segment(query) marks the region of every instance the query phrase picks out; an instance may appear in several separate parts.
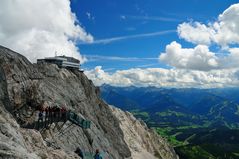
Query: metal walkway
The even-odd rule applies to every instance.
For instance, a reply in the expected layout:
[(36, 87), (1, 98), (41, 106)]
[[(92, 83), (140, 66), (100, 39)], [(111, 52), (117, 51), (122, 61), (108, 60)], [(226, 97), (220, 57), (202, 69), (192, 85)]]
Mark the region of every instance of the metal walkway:
[[(70, 125), (76, 125), (84, 129), (89, 129), (91, 126), (91, 121), (84, 119), (72, 111), (67, 111), (63, 114), (59, 113), (57, 113), (53, 115), (48, 115), (50, 114), (40, 117), (42, 118), (38, 118), (38, 120), (32, 123), (30, 123), (24, 126), (22, 126), (23, 128), (34, 129), (40, 130), (46, 128), (46, 129), (50, 127), (51, 125), (51, 124), (55, 123), (57, 126), (59, 122), (67, 123), (65, 122), (69, 121), (73, 124)], [(63, 125), (62, 126), (63, 128)]]

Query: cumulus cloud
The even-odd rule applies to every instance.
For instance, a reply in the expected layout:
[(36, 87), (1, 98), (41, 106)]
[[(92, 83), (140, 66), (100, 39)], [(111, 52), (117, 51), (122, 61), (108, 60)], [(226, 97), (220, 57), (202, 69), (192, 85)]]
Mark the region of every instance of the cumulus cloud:
[(161, 54), (159, 57), (160, 60), (170, 65), (171, 66), (178, 68), (190, 69), (194, 69), (206, 71), (218, 68), (218, 59), (215, 55), (215, 53), (209, 51), (208, 47), (205, 45), (199, 45), (194, 48), (182, 48), (182, 46), (178, 43), (174, 41), (170, 44), (166, 46), (166, 52)]
[(41, 58), (49, 56), (54, 56), (55, 52), (58, 52), (58, 54), (63, 54), (76, 57), (83, 61), (85, 60), (80, 54), (78, 49), (74, 43), (79, 40), (86, 42), (93, 42), (93, 36), (87, 33), (80, 25), (74, 13), (72, 13), (69, 0), (1, 0), (0, 5), (0, 44), (10, 48), (16, 51), (21, 53), (34, 62), (37, 58)]
[(204, 72), (206, 71), (200, 71), (180, 69), (170, 69), (156, 68), (138, 69), (140, 68), (125, 70), (117, 71), (112, 74), (110, 74), (104, 71), (101, 66), (97, 66), (95, 69), (86, 71), (85, 72), (88, 77), (93, 80), (96, 85), (108, 84), (116, 86), (131, 86), (131, 85), (144, 87), (148, 86), (165, 87), (183, 87), (181, 88), (190, 87), (206, 88), (225, 87), (229, 87), (238, 86), (239, 82), (238, 74), (239, 70), (235, 69), (227, 69), (215, 70)]
[(180, 37), (181, 38), (185, 39), (187, 41), (197, 44), (204, 44), (209, 45), (211, 43), (213, 35), (215, 34), (215, 30), (210, 27), (209, 27), (204, 24), (198, 23), (200, 22), (194, 22), (186, 23), (184, 22), (177, 27), (177, 31)]
[(219, 16), (219, 21), (213, 24), (216, 31), (216, 34), (214, 38), (216, 40), (214, 40), (215, 42), (220, 44), (223, 46), (230, 44), (239, 44), (239, 3), (231, 6), (227, 9), (221, 14)]
[[(195, 48), (183, 48), (178, 42), (173, 42), (166, 46), (166, 51), (160, 54), (159, 59), (169, 65), (175, 68), (196, 70), (207, 71), (217, 69), (224, 69), (239, 68), (238, 59), (239, 61), (239, 3), (231, 6), (218, 16), (218, 20), (207, 24), (196, 22), (185, 22), (177, 26), (177, 30), (179, 37), (191, 43), (196, 44)], [(210, 51), (209, 49), (212, 45), (217, 46), (226, 54), (223, 56), (218, 56), (218, 53)]]
[(209, 44), (212, 42), (221, 46), (225, 48), (226, 47), (231, 44), (239, 44), (239, 3), (237, 4), (232, 5), (221, 14), (218, 16), (218, 20), (214, 22), (211, 22), (207, 24), (202, 24), (198, 22), (195, 22), (183, 23), (178, 26), (178, 32), (179, 36), (187, 41), (197, 44)]
[(229, 52), (228, 56), (224, 57), (221, 61), (223, 66), (225, 67), (223, 68), (238, 68), (239, 66), (239, 62), (238, 64), (239, 58), (239, 48), (231, 48), (228, 50)]

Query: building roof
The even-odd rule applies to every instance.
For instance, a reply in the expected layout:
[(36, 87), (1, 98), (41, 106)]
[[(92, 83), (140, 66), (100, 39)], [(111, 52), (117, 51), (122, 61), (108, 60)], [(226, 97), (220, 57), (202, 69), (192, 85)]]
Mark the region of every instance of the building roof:
[(77, 58), (69, 57), (64, 55), (62, 56), (48, 57), (44, 59), (37, 59), (40, 60), (54, 60), (65, 61), (73, 63), (78, 63), (79, 65), (80, 61), (81, 60), (75, 59)]
[(62, 56), (57, 56), (55, 57), (63, 58), (67, 59), (68, 62), (79, 63), (80, 63), (80, 60), (76, 59), (77, 58), (69, 57), (64, 55)]

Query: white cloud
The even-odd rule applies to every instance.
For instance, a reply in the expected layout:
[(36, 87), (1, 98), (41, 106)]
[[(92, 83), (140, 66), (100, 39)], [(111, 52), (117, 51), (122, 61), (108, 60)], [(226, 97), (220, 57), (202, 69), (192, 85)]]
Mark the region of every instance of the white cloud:
[(228, 45), (233, 44), (239, 44), (239, 3), (237, 4), (232, 5), (221, 14), (219, 16), (217, 21), (208, 23), (209, 24), (202, 24), (198, 22), (195, 22), (183, 23), (178, 26), (178, 32), (179, 36), (187, 41), (197, 44), (208, 44), (208, 45), (212, 42), (216, 43), (224, 48), (228, 47)]
[(126, 16), (122, 15), (121, 14), (120, 19), (125, 20), (126, 18)]
[(214, 23), (214, 27), (216, 31), (216, 35), (214, 37), (214, 41), (219, 44), (223, 46), (225, 46), (229, 44), (239, 44), (239, 3), (231, 6), (227, 9), (221, 14), (219, 15), (218, 22), (216, 22)]
[(228, 56), (225, 56), (225, 57), (221, 59), (221, 62), (225, 69), (226, 68), (238, 68), (239, 66), (239, 61), (238, 63), (239, 59), (239, 48), (231, 48), (228, 50), (229, 52)]
[(166, 31), (161, 31), (149, 33), (138, 34), (130, 35), (115, 37), (103, 39), (95, 40), (94, 42), (90, 43), (80, 43), (83, 44), (87, 44), (85, 45), (91, 44), (89, 45), (94, 44), (108, 44), (116, 41), (120, 41), (130, 39), (140, 38), (149, 37), (158, 36), (168, 34), (175, 32), (175, 30), (164, 30)]
[(152, 16), (140, 16), (130, 15), (126, 15), (128, 16), (124, 16), (124, 19), (128, 18), (127, 19), (142, 20), (157, 21), (174, 22), (178, 22), (182, 20), (173, 18), (166, 17)]
[(92, 15), (90, 12), (86, 12), (86, 15), (89, 20), (95, 20), (95, 17), (93, 16)]
[(128, 62), (137, 61), (157, 61), (158, 59), (159, 58), (144, 57), (145, 58), (133, 57), (124, 57), (114, 56), (110, 56), (94, 55), (86, 55), (87, 61), (124, 61)]
[(193, 87), (204, 88), (227, 87), (232, 87), (238, 86), (239, 82), (238, 74), (239, 70), (235, 69), (230, 69), (214, 70), (206, 72), (204, 71), (200, 71), (180, 69), (163, 69), (161, 68), (133, 69), (117, 71), (112, 74), (110, 74), (104, 71), (101, 66), (97, 66), (94, 70), (85, 71), (85, 73), (89, 78), (93, 80), (96, 85), (108, 84), (116, 86), (129, 86), (133, 85), (136, 86), (140, 86), (147, 87), (145, 86), (168, 87)]
[[(160, 60), (173, 67), (178, 68), (207, 71), (215, 69), (222, 69), (239, 68), (239, 62), (238, 64), (239, 56), (239, 3), (231, 6), (227, 9), (221, 14), (219, 16), (217, 21), (204, 24), (197, 22), (182, 23), (178, 26), (177, 30), (179, 37), (184, 39), (189, 42), (197, 45), (193, 48), (183, 48), (179, 43), (173, 42), (166, 46), (166, 51), (159, 56)], [(210, 51), (209, 49), (212, 45), (216, 46), (220, 46), (221, 50), (226, 53), (224, 56), (218, 56), (218, 53)], [(234, 46), (234, 48), (230, 47)]]
[(0, 44), (10, 48), (16, 51), (21, 53), (34, 62), (38, 58), (42, 58), (48, 56), (54, 56), (56, 50), (59, 54), (63, 54), (76, 57), (83, 61), (84, 60), (80, 54), (78, 49), (75, 44), (76, 41), (79, 40), (86, 42), (93, 42), (93, 37), (84, 30), (80, 25), (74, 13), (72, 13), (69, 0), (1, 0), (0, 3)]
[(210, 52), (207, 46), (205, 45), (199, 45), (194, 48), (182, 48), (182, 46), (176, 42), (175, 41), (170, 44), (166, 46), (166, 52), (161, 54), (159, 57), (160, 60), (170, 65), (171, 66), (178, 68), (190, 69), (207, 71), (213, 69), (217, 69), (219, 64), (218, 63), (218, 59), (215, 55), (215, 53)]
[(215, 32), (212, 28), (198, 22), (192, 23), (192, 22), (190, 23), (183, 23), (179, 25), (177, 30), (179, 35), (179, 36), (187, 41), (197, 44), (207, 44), (207, 45), (211, 43), (212, 39), (211, 39), (213, 34), (215, 34)]

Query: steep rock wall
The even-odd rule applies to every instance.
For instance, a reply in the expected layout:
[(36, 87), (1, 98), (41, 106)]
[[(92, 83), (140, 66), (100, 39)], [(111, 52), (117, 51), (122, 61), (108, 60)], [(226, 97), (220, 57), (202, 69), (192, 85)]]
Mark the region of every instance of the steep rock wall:
[(163, 159), (176, 159), (178, 158), (176, 154), (174, 153), (167, 153), (170, 152), (174, 152), (174, 150), (169, 145), (165, 139), (164, 139), (156, 133), (153, 129), (149, 129), (146, 124), (142, 121), (137, 120), (131, 113), (127, 112), (125, 112), (119, 109), (112, 106), (111, 107), (112, 111), (115, 115), (120, 121), (120, 126), (123, 131), (124, 135), (124, 139), (130, 149), (133, 158), (138, 159), (142, 159), (149, 158), (154, 159), (158, 158)]
[[(95, 87), (91, 81), (81, 72), (58, 68), (56, 65), (43, 64), (39, 65), (30, 63), (25, 57), (6, 48), (0, 46), (0, 106), (1, 110), (0, 121), (0, 151), (1, 155), (16, 157), (19, 153), (18, 151), (22, 152), (18, 158), (46, 158), (47, 155), (50, 158), (75, 158), (74, 150), (79, 146), (84, 152), (93, 153), (94, 149), (99, 149), (103, 152), (105, 157), (120, 159), (132, 157), (132, 151), (125, 137), (125, 130), (122, 129), (121, 120), (118, 116), (114, 114), (112, 108), (99, 98), (99, 89)], [(71, 122), (52, 124), (49, 129), (44, 129), (40, 131), (21, 128), (35, 121), (35, 114), (34, 112), (39, 105), (54, 106), (65, 106), (69, 109), (77, 113), (84, 118), (92, 121), (91, 129), (84, 130), (79, 127), (73, 125), (67, 129)], [(172, 154), (168, 159), (174, 159), (175, 153), (172, 148), (167, 150), (166, 154)], [(154, 147), (146, 150), (153, 154), (152, 150), (160, 147), (152, 146)], [(60, 132), (65, 129), (64, 133)], [(160, 143), (157, 144), (164, 146)], [(29, 111), (34, 113), (29, 113)], [(149, 140), (148, 142), (153, 142)]]

